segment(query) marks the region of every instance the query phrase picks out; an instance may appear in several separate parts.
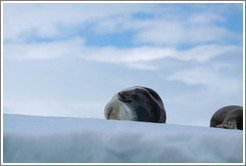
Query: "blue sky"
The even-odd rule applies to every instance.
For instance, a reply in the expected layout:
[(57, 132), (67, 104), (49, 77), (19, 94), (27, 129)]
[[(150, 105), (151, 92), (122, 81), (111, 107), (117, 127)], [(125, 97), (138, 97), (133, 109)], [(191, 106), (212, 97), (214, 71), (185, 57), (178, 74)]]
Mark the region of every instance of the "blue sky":
[(217, 109), (227, 105), (243, 105), (243, 3), (181, 3), (101, 3), (97, 4), (79, 3), (49, 3), (3, 3), (3, 88), (4, 113), (9, 113), (48, 116), (80, 117), (89, 118), (104, 118), (104, 107), (114, 94), (123, 89), (136, 85), (149, 87), (153, 89), (162, 97), (167, 113), (167, 123), (189, 125), (208, 126), (210, 118)]

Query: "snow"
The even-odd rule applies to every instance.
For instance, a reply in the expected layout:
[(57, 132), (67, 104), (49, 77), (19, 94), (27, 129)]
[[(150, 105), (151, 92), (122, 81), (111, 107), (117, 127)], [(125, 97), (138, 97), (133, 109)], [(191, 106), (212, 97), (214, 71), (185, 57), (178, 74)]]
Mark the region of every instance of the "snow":
[(3, 117), (3, 163), (243, 163), (243, 131), (239, 130), (232, 130), (204, 127), (186, 126), (170, 124), (166, 124), (125, 121), (97, 119), (79, 118), (68, 118), (48, 117), (28, 116), (24, 115), (4, 114)]

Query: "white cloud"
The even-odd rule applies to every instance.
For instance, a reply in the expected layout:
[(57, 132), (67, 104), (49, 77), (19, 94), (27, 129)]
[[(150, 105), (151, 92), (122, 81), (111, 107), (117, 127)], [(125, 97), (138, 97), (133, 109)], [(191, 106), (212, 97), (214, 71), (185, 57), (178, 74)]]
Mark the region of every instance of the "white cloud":
[[(87, 28), (97, 34), (117, 33), (125, 31), (131, 31), (135, 33), (132, 40), (138, 43), (149, 43), (159, 45), (172, 45), (192, 43), (220, 42), (229, 38), (240, 40), (240, 34), (237, 34), (223, 27), (216, 24), (218, 22), (225, 22), (227, 21), (223, 15), (214, 11), (208, 12), (200, 11), (196, 10), (190, 13), (187, 13), (177, 7), (175, 8), (169, 5), (161, 7), (157, 4), (85, 4), (80, 4), (4, 4), (4, 40), (23, 40), (31, 35), (31, 36), (43, 38), (54, 38), (61, 37), (64, 35), (74, 35), (75, 31), (83, 31), (83, 28)], [(151, 15), (153, 17), (143, 19), (139, 18), (134, 15), (139, 13)]]
[(215, 57), (220, 55), (232, 53), (233, 54), (234, 52), (242, 50), (242, 47), (235, 46), (231, 45), (217, 45), (213, 44), (215, 45), (200, 45), (196, 47), (190, 49), (179, 51), (176, 52), (175, 58), (182, 60), (189, 61), (191, 60), (199, 62), (205, 62), (210, 60)]
[(65, 56), (77, 56), (83, 59), (111, 63), (125, 63), (140, 62), (140, 61), (144, 62), (159, 59), (173, 55), (174, 50), (170, 48), (154, 47), (142, 47), (126, 48), (122, 49), (115, 47), (100, 47), (84, 46), (84, 39), (77, 37), (78, 38), (68, 39), (68, 40), (40, 43), (8, 43), (4, 45), (4, 56), (11, 59), (27, 60), (34, 59), (48, 59)]
[(144, 43), (153, 43), (157, 45), (161, 45), (165, 44), (167, 45), (171, 45), (175, 44), (179, 42), (184, 42), (186, 37), (186, 33), (184, 30), (182, 23), (175, 21), (170, 21), (164, 20), (160, 19), (162, 20), (155, 20), (144, 22), (146, 23), (141, 22), (138, 24), (142, 24), (138, 26), (140, 27), (135, 36), (134, 39), (135, 42)]
[(174, 50), (169, 48), (153, 47), (141, 47), (131, 48), (121, 49), (114, 47), (106, 47), (102, 48), (90, 47), (86, 47), (83, 49), (87, 51), (81, 54), (81, 57), (84, 59), (110, 63), (123, 63), (142, 62), (146, 62), (163, 58), (172, 56), (174, 51)]
[(58, 41), (39, 43), (10, 43), (4, 44), (4, 57), (11, 59), (24, 60), (37, 59), (35, 60), (48, 59), (55, 58), (65, 56), (75, 55), (80, 52), (80, 46), (82, 46), (84, 41), (82, 38), (75, 38), (71, 39), (62, 41)]
[(56, 41), (40, 43), (8, 43), (4, 44), (4, 57), (8, 59), (17, 60), (42, 60), (63, 57), (72, 57), (70, 56), (78, 57), (85, 60), (95, 61), (105, 63), (124, 64), (132, 68), (140, 69), (145, 70), (153, 70), (158, 69), (158, 66), (149, 63), (158, 60), (162, 60), (166, 58), (171, 58), (179, 60), (188, 61), (195, 61), (201, 63), (207, 62), (208, 61), (215, 57), (226, 54), (233, 54), (239, 50), (243, 49), (240, 47), (228, 45), (202, 45), (192, 48), (184, 50), (177, 50), (173, 48), (169, 47), (163, 47), (147, 46), (127, 48), (107, 47), (100, 47), (86, 46), (84, 43), (84, 39), (79, 37), (74, 38), (61, 41)]
[[(98, 27), (102, 28), (102, 32), (115, 31), (116, 25), (120, 23), (121, 18), (126, 18), (121, 21), (126, 22), (128, 18), (127, 16), (137, 12), (141, 12), (148, 13), (153, 11), (153, 4), (146, 5), (142, 4), (87, 4), (83, 3), (75, 4), (44, 4), (46, 3), (40, 4), (17, 4), (7, 4), (5, 3), (3, 8), (4, 40), (14, 40), (24, 38), (31, 32), (38, 37), (42, 37), (55, 38), (75, 29), (76, 27), (79, 28), (89, 25), (93, 25), (94, 30), (98, 30), (97, 26)], [(117, 21), (112, 23), (111, 20)]]
[(225, 22), (226, 20), (223, 16), (216, 14), (213, 12), (207, 12), (201, 11), (203, 12), (193, 14), (189, 17), (187, 21), (191, 24), (204, 25), (209, 25), (213, 24), (217, 22)]
[(237, 91), (241, 89), (243, 85), (241, 80), (223, 75), (220, 72), (208, 67), (197, 67), (188, 70), (175, 72), (175, 73), (167, 78), (169, 80), (176, 80), (181, 81), (189, 85), (204, 85), (204, 87), (211, 89), (213, 89), (218, 92), (229, 93)]
[(174, 55), (175, 50), (171, 48), (153, 47), (140, 47), (126, 48), (122, 49), (115, 47), (99, 47), (85, 46), (83, 38), (76, 37), (76, 38), (61, 41), (57, 41), (41, 43), (10, 43), (4, 44), (4, 56), (6, 59), (17, 60), (44, 60), (62, 57), (72, 57), (70, 56), (78, 57), (84, 60), (96, 61), (104, 63), (118, 63), (125, 64), (132, 68), (152, 70), (157, 68), (146, 63), (151, 61), (160, 59)]
[(151, 65), (147, 63), (137, 62), (133, 62), (135, 63), (128, 63), (128, 66), (132, 68), (143, 70), (156, 70), (160, 67), (152, 65)]
[(48, 116), (69, 117), (75, 117), (94, 118), (98, 118), (102, 119), (104, 118), (104, 114), (103, 109), (104, 111), (105, 102), (97, 101), (86, 101), (82, 102), (74, 101), (65, 101), (67, 102), (57, 100), (49, 99), (32, 99), (21, 96), (17, 97), (7, 98), (4, 99), (4, 113), (19, 114), (31, 115)]
[[(139, 47), (133, 48), (121, 49), (114, 47), (106, 47), (102, 48), (92, 47), (84, 47), (85, 52), (79, 55), (84, 59), (91, 60), (110, 63), (126, 63), (143, 62), (149, 62), (154, 60), (158, 60), (166, 58), (171, 58), (180, 60), (189, 61), (206, 62), (217, 56), (223, 55), (224, 54), (233, 53), (242, 49), (243, 48), (231, 45), (201, 45), (196, 47), (184, 50), (177, 50), (173, 48), (167, 47)], [(146, 66), (146, 64), (141, 64), (141, 66)]]
[[(225, 28), (221, 26), (216, 25), (212, 23), (210, 24), (205, 24), (202, 22), (211, 22), (208, 20), (204, 20), (200, 22), (192, 20), (171, 20), (160, 19), (156, 20), (147, 20), (146, 22), (142, 21), (138, 23), (139, 30), (136, 33), (134, 38), (135, 42), (144, 43), (152, 43), (158, 45), (172, 45), (192, 43), (198, 43), (217, 42), (221, 42), (225, 39), (231, 38), (232, 39), (239, 39), (240, 35), (230, 31)], [(195, 18), (190, 18), (193, 19)]]

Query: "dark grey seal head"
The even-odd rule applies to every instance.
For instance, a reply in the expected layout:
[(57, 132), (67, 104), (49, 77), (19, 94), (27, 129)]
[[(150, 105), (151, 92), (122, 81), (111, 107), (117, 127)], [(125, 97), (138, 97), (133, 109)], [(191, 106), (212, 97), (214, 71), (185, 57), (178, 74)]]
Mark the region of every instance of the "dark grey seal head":
[(139, 86), (135, 86), (135, 87), (128, 88), (119, 92), (113, 96), (113, 97), (105, 107), (104, 113), (106, 119), (123, 120), (141, 121), (148, 122), (165, 123), (166, 121), (166, 112), (162, 101), (159, 95), (153, 90), (149, 88)]
[(215, 112), (210, 121), (210, 127), (224, 128), (227, 129), (236, 129), (243, 130), (243, 107), (234, 105), (229, 106), (223, 107)]

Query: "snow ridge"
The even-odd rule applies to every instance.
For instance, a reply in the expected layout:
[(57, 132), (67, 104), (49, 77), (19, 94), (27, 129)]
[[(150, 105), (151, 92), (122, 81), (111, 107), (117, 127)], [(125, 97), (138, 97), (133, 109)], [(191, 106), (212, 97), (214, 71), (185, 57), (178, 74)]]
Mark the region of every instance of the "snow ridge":
[(124, 121), (96, 119), (44, 117), (19, 115), (7, 114), (3, 114), (3, 162), (6, 163), (243, 163), (243, 131), (239, 130), (231, 130), (203, 127), (186, 126), (178, 125), (140, 122)]

